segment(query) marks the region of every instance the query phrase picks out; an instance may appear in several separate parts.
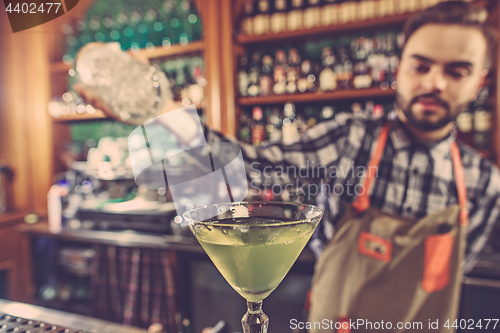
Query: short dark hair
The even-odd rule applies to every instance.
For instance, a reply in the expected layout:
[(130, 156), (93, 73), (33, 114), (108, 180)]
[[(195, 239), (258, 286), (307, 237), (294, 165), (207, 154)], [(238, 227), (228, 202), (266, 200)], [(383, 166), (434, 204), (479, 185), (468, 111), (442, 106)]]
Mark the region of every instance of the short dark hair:
[(413, 33), (421, 27), (427, 24), (436, 24), (459, 25), (476, 28), (482, 32), (487, 44), (487, 52), (485, 62), (487, 68), (491, 67), (491, 63), (495, 52), (497, 41), (497, 32), (495, 28), (487, 22), (488, 12), (483, 8), (470, 2), (458, 1), (445, 1), (431, 7), (427, 8), (408, 19), (404, 27), (405, 41), (405, 45)]

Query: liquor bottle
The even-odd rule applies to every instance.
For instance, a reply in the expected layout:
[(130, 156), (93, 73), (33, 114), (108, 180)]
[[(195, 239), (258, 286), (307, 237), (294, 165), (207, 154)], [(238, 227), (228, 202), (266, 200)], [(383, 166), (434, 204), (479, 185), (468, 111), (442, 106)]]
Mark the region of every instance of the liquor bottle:
[(372, 84), (372, 78), (369, 72), (370, 70), (367, 60), (367, 41), (368, 39), (364, 37), (359, 37), (361, 38), (351, 40), (351, 50), (352, 58), (355, 62), (353, 68), (353, 87), (357, 89), (369, 88)]
[(315, 107), (305, 107), (304, 112), (304, 118), (306, 122), (307, 129), (311, 128), (312, 127), (316, 124), (317, 124), (319, 117), (319, 110)]
[(240, 140), (246, 143), (251, 144), (252, 141), (251, 134), (250, 120), (248, 116), (247, 117), (247, 112), (242, 112), (240, 113), (239, 122), (239, 128), (240, 128), (239, 132), (239, 136)]
[(320, 25), (321, 15), (321, 0), (307, 0), (308, 3), (306, 8), (304, 9), (303, 14), (303, 26), (305, 29), (309, 29)]
[(388, 56), (388, 66), (386, 70), (386, 79), (392, 88), (393, 89), (397, 89), (397, 75), (399, 64), (399, 57), (396, 51), (397, 38), (395, 33), (389, 33), (387, 36), (387, 50), (386, 52)]
[(247, 0), (244, 5), (244, 12), (241, 21), (241, 31), (246, 35), (252, 35), (253, 33), (253, 20), (254, 8), (252, 0)]
[(191, 59), (191, 66), (192, 83), (188, 89), (189, 99), (193, 102), (191, 103), (197, 104), (201, 103), (204, 97), (204, 88), (206, 85), (206, 80), (203, 75), (202, 66), (203, 61), (200, 57), (196, 57)]
[(359, 1), (357, 5), (357, 11), (356, 9), (357, 15), (357, 20), (362, 21), (372, 19), (376, 18), (375, 17), (375, 1)]
[(281, 32), (286, 31), (287, 27), (286, 23), (287, 11), (287, 1), (285, 0), (275, 0), (274, 3), (274, 11), (270, 19), (270, 29), (272, 33), (277, 33)]
[(289, 144), (297, 141), (300, 135), (298, 129), (298, 124), (295, 118), (296, 115), (295, 110), (295, 105), (291, 103), (286, 103), (284, 107), (284, 114), (285, 118), (283, 120), (282, 132), (283, 140), (282, 140), (284, 144)]
[(338, 0), (324, 0), (325, 3), (321, 9), (321, 24), (324, 26), (333, 25), (338, 23), (338, 10), (337, 12), (338, 7), (337, 2), (338, 4)]
[(122, 31), (122, 35), (123, 37), (124, 35), (122, 47), (124, 43), (126, 49), (130, 49), (133, 45), (137, 45), (137, 40), (136, 42), (138, 32), (137, 31), (137, 27), (141, 18), (141, 15), (135, 10), (133, 10), (128, 17), (128, 19)]
[(301, 62), (300, 73), (297, 82), (297, 87), (298, 91), (303, 92), (313, 92), (317, 90), (316, 83), (317, 85), (315, 71), (314, 67), (317, 67), (317, 65), (312, 63), (309, 59), (306, 59)]
[(287, 17), (287, 27), (289, 31), (293, 31), (297, 30), (302, 29), (303, 25), (303, 12), (304, 0), (291, 0), (291, 10), (288, 12)]
[(474, 112), (474, 133), (473, 137), (474, 147), (480, 151), (485, 153), (489, 152), (491, 148), (492, 136), (492, 112), (482, 107), (478, 107)]
[(308, 91), (310, 92), (314, 92), (318, 89), (319, 85), (319, 76), (322, 68), (319, 62), (315, 61), (316, 62), (312, 62), (312, 67), (311, 71), (308, 75), (307, 77), (308, 87)]
[(300, 71), (301, 58), (299, 53), (296, 48), (290, 48), (288, 56), (288, 63), (286, 75), (287, 79), (287, 84), (286, 89), (287, 93), (292, 94), (297, 91), (297, 81), (299, 77)]
[(78, 49), (78, 40), (75, 36), (76, 34), (72, 24), (63, 24), (60, 28), (64, 35), (63, 47), (64, 53), (63, 59), (65, 59), (67, 63), (72, 63), (74, 55), (75, 55)]
[(322, 51), (322, 68), (321, 72), (319, 76), (319, 86), (322, 91), (331, 91), (337, 89), (337, 79), (336, 74), (333, 69), (334, 64), (336, 59), (332, 47), (325, 47)]
[(180, 23), (181, 23), (179, 39), (179, 43), (184, 46), (193, 41), (194, 29), (193, 25), (190, 23), (189, 18), (193, 7), (195, 7), (190, 0), (180, 0), (177, 13)]
[(280, 142), (282, 139), (282, 120), (279, 109), (278, 108), (274, 108), (268, 121), (268, 126), (267, 124), (266, 128), (268, 132), (269, 141), (272, 142)]
[(193, 103), (194, 103), (191, 97), (189, 92), (190, 92), (191, 87), (195, 87), (196, 84), (194, 80), (193, 72), (193, 68), (191, 65), (191, 61), (190, 59), (186, 59), (184, 63), (183, 71), (184, 81), (181, 92), (181, 100), (184, 104), (189, 105)]
[[(395, 0), (380, 0), (380, 8), (379, 13), (381, 16), (392, 16), (395, 14), (396, 10), (396, 4)], [(406, 1), (408, 0), (404, 0)]]
[(383, 105), (379, 104), (377, 104), (373, 106), (372, 115), (375, 119), (383, 117), (384, 115), (385, 114)]
[(183, 32), (181, 26), (181, 22), (179, 18), (177, 18), (181, 15), (178, 15), (183, 11), (181, 5), (184, 0), (180, 1), (178, 1), (172, 14), (172, 17), (169, 23), (169, 30), (172, 30), (172, 41), (171, 39), (172, 44), (176, 44), (180, 42), (181, 35)]
[(249, 80), (248, 95), (254, 97), (254, 96), (258, 96), (260, 93), (259, 79), (261, 66), (260, 65), (260, 54), (255, 52), (252, 56), (252, 60), (249, 65)]
[(356, 18), (356, 4), (353, 0), (349, 0), (341, 3), (338, 7), (338, 21), (341, 25), (342, 24), (354, 21)]
[(199, 14), (197, 9), (195, 5), (191, 3), (189, 12), (187, 17), (187, 21), (191, 26), (192, 35), (190, 40), (195, 41), (202, 39), (201, 23), (199, 19)]
[(263, 121), (263, 112), (261, 108), (257, 106), (255, 108), (254, 106), (252, 113), (253, 121), (251, 126), (252, 144), (256, 146), (260, 145), (265, 139), (266, 132), (265, 125)]
[(154, 23), (156, 22), (157, 14), (156, 10), (153, 8), (149, 8), (143, 15), (141, 30), (141, 37), (140, 48), (146, 48), (150, 50), (154, 49), (154, 45), (156, 42), (155, 38), (160, 38), (159, 36), (157, 37), (155, 35)]
[(95, 37), (97, 33), (98, 34), (101, 27), (101, 17), (95, 14), (93, 14), (89, 16), (87, 27), (91, 29), (86, 30), (92, 42), (96, 41)]
[(470, 146), (474, 146), (474, 142), (473, 137), (474, 137), (473, 126), (473, 115), (471, 114), (469, 109), (465, 109), (458, 115), (456, 119), (456, 123), (458, 131), (458, 139)]
[(365, 110), (362, 109), (362, 107), (361, 103), (353, 103), (351, 106), (351, 110), (353, 114), (356, 118), (364, 118), (365, 116)]
[(240, 56), (238, 76), (238, 87), (240, 96), (247, 96), (248, 94), (249, 78), (248, 71), (249, 69), (248, 58), (247, 54), (242, 54)]
[(299, 134), (299, 135), (304, 133), (306, 132), (308, 127), (303, 115), (301, 114), (297, 114), (296, 117), (297, 123), (297, 127)]
[(264, 55), (262, 58), (261, 74), (259, 78), (260, 92), (261, 96), (267, 96), (272, 94), (274, 85), (273, 75), (273, 58), (269, 55)]
[(309, 84), (307, 78), (310, 73), (311, 73), (312, 69), (311, 61), (308, 59), (304, 59), (301, 64), (299, 78), (298, 76), (297, 85), (297, 90), (300, 92), (304, 92), (308, 91), (308, 88)]
[(176, 71), (176, 78), (174, 90), (174, 93), (177, 98), (177, 100), (184, 101), (182, 100), (188, 97), (186, 86), (187, 82), (187, 72), (186, 74), (184, 59), (179, 59), (177, 60)]
[(161, 42), (159, 45), (166, 49), (170, 48), (174, 40), (173, 31), (170, 27), (171, 18), (174, 13), (175, 3), (171, 0), (166, 0), (159, 8), (158, 20), (164, 28), (159, 34), (161, 38)]
[(420, 9), (420, 1), (418, 0), (407, 0), (408, 4), (407, 4), (409, 13), (410, 12), (414, 12)]
[(270, 29), (270, 7), (269, 0), (258, 0), (257, 7), (257, 12), (253, 19), (253, 33), (256, 35), (260, 35), (264, 34), (269, 33)]
[(389, 65), (389, 61), (388, 57), (386, 53), (387, 45), (386, 41), (385, 36), (379, 35), (374, 39), (376, 43), (375, 52), (369, 55), (368, 61), (372, 68), (372, 72), (373, 84), (382, 88), (388, 89), (389, 85), (386, 81), (386, 75), (387, 69)]
[(101, 28), (99, 33), (95, 37), (96, 41), (109, 42), (113, 41), (110, 36), (110, 32), (112, 31), (114, 25), (113, 14), (113, 13), (109, 7), (108, 10), (104, 11), (101, 23)]
[(329, 106), (325, 106), (321, 111), (321, 120), (326, 120), (330, 119), (334, 116), (335, 112), (333, 108), (334, 107)]
[(273, 90), (274, 94), (282, 94), (286, 93), (287, 79), (286, 73), (287, 71), (287, 58), (286, 54), (283, 49), (278, 49), (275, 54), (275, 65), (273, 70), (274, 84)]
[(349, 54), (345, 45), (340, 44), (338, 47), (337, 52), (339, 59), (339, 64), (335, 66), (335, 70), (337, 75), (337, 84), (339, 89), (346, 90), (351, 88), (351, 83), (353, 74), (352, 63), (350, 59)]

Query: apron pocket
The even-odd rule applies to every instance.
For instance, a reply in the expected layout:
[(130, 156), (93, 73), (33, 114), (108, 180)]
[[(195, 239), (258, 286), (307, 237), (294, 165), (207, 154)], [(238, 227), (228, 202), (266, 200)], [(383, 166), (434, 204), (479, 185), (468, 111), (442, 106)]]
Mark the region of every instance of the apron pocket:
[(426, 238), (424, 246), (424, 261), (423, 276), (421, 285), (424, 291), (428, 293), (431, 293), (439, 291), (446, 287), (450, 281), (450, 263), (453, 249), (454, 237), (449, 233), (441, 234), (429, 236)]
[(358, 252), (363, 255), (386, 263), (390, 262), (392, 257), (392, 244), (390, 241), (375, 235), (371, 234), (367, 232), (361, 232), (358, 242)]

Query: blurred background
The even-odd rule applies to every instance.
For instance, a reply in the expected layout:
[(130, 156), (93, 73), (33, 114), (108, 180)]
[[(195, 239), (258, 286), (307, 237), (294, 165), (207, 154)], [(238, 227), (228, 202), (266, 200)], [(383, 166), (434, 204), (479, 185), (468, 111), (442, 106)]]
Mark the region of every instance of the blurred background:
[[(195, 104), (202, 122), (216, 130), (252, 145), (281, 141), (290, 143), (309, 128), (342, 112), (379, 117), (392, 114), (404, 21), (413, 14), (440, 1), (428, 0), (81, 0), (64, 15), (42, 25), (13, 34), (4, 7), (0, 6), (0, 298), (25, 302), (144, 328), (160, 322), (165, 332), (198, 332), (225, 319), (225, 332), (238, 332), (245, 307), (243, 299), (233, 291), (214, 267), (175, 212), (168, 188), (150, 190), (136, 185), (130, 165), (127, 137), (135, 126), (110, 118), (75, 92), (75, 55), (83, 45), (93, 42), (115, 42), (132, 55), (156, 65), (167, 75), (173, 99), (183, 105)], [(498, 57), (477, 100), (457, 120), (458, 137), (500, 166), (500, 118), (498, 114)], [(500, 308), (500, 234), (495, 230), (473, 274), (465, 279), (461, 313), (462, 318), (494, 318)], [(306, 249), (280, 287), (267, 299), (264, 310), (271, 318), (271, 331), (288, 332), (290, 318), (301, 320), (314, 266), (314, 255)], [(314, 198), (291, 190), (277, 194), (268, 189), (249, 192), (249, 200), (314, 202)], [(488, 10), (492, 24), (498, 26), (499, 4), (494, 0), (474, 1)]]

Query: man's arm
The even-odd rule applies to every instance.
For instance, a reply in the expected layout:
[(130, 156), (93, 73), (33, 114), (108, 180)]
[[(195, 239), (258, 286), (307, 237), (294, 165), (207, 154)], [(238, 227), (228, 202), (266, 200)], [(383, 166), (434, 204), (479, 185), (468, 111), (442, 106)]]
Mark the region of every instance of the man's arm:
[(231, 139), (213, 130), (207, 129), (207, 142), (231, 141), (238, 144), (241, 148), (251, 186), (270, 186), (277, 184), (283, 187), (288, 185), (307, 184), (318, 182), (328, 176), (327, 170), (336, 163), (342, 152), (342, 148), (349, 132), (352, 117), (348, 114), (340, 114), (331, 120), (320, 123), (306, 131), (297, 142), (291, 144), (275, 143), (255, 146)]

